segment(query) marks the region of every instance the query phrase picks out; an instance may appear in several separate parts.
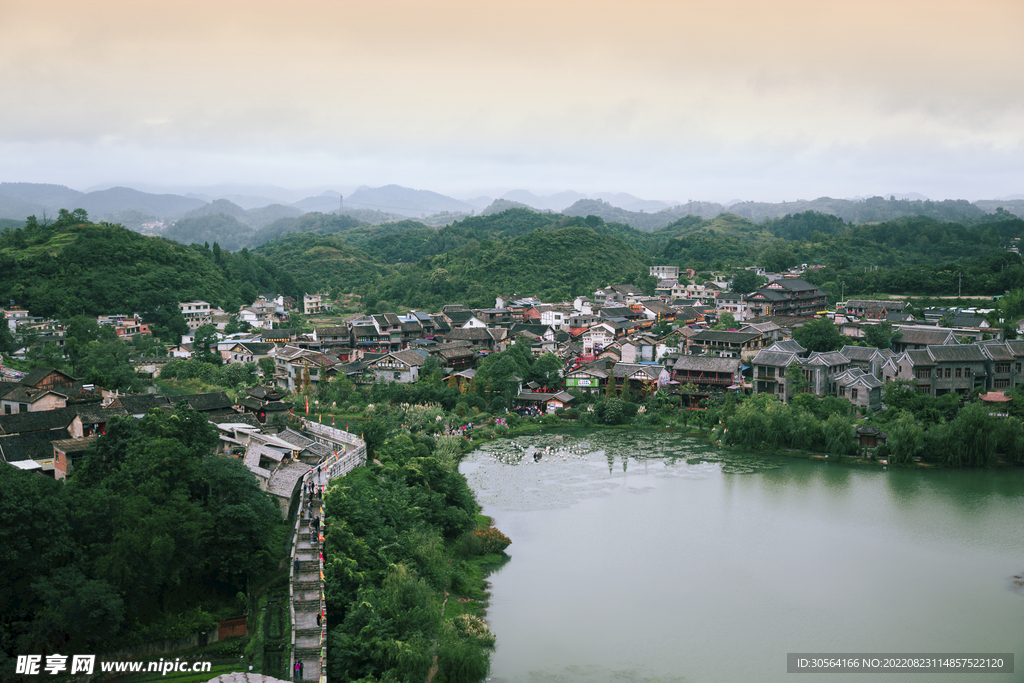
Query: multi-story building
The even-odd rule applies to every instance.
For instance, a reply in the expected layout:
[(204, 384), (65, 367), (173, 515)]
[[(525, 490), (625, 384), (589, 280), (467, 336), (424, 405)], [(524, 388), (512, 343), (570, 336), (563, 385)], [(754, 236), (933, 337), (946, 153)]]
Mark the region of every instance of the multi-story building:
[(212, 314), (211, 305), (206, 301), (192, 300), (194, 301), (183, 302), (178, 304), (181, 313), (190, 330), (194, 330), (205, 324), (212, 324)]
[(767, 295), (764, 299), (774, 299), (771, 303), (771, 315), (805, 317), (811, 317), (825, 308), (827, 296), (824, 292), (815, 286), (799, 278), (782, 278), (771, 282), (760, 289), (748, 298), (748, 305), (753, 301), (758, 300), (755, 295), (763, 293), (771, 293), (775, 296)]

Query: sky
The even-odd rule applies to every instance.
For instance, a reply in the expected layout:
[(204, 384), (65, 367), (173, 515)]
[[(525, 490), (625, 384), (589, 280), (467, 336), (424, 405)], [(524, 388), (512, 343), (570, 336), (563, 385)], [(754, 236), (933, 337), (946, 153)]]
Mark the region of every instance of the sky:
[(125, 0), (2, 0), (0, 15), (0, 181), (57, 183), (80, 189), (111, 182), (154, 186), (273, 185), (289, 188), (350, 188), (394, 183), (464, 198), (523, 188), (541, 194), (567, 190), (628, 192), (650, 200), (774, 201), (914, 192), (933, 198), (985, 199), (1024, 193), (1024, 3), (1019, 0), (806, 0), (606, 1), (328, 0), (180, 0), (160, 3)]

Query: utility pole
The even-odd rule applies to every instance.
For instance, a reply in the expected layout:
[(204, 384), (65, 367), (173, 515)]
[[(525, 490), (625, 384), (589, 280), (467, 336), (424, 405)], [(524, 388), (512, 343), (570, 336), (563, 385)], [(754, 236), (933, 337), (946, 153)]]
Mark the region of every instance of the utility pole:
[(339, 213), (343, 212), (344, 208), (343, 197), (343, 195), (339, 195), (340, 205)]
[(958, 299), (961, 298), (962, 280), (962, 272), (958, 272)]
[(845, 302), (845, 280), (841, 281), (841, 299), (840, 303)]

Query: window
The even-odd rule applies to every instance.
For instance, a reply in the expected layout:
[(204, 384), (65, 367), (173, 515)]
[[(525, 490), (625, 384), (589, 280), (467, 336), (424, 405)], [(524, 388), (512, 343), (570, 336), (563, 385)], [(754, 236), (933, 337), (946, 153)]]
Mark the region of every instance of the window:
[(957, 367), (955, 370), (955, 378), (961, 378), (961, 368)]
[(996, 365), (995, 372), (1000, 373), (1010, 373), (1010, 363), (1001, 363)]
[(399, 372), (394, 372), (393, 375), (395, 380), (399, 380), (401, 377), (401, 373)]
[(950, 378), (951, 376), (951, 368), (947, 368), (949, 367), (945, 368), (945, 378)]
[(919, 379), (926, 378), (931, 378), (931, 370), (924, 368), (916, 368), (914, 372), (914, 376)]
[(854, 387), (851, 391), (851, 398), (852, 400), (856, 400), (858, 396), (858, 390)]
[(998, 389), (1005, 388), (1009, 386), (1009, 379), (996, 379), (994, 382), (994, 388)]

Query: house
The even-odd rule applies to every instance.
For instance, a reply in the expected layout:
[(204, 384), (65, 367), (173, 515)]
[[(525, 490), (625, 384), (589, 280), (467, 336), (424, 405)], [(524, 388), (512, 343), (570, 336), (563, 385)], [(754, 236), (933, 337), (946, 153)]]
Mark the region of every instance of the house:
[(854, 299), (847, 302), (843, 310), (846, 316), (853, 318), (864, 318), (870, 320), (887, 320), (890, 314), (899, 314), (903, 312), (906, 303), (899, 301), (865, 300), (858, 300)]
[(76, 380), (67, 374), (53, 368), (44, 367), (34, 369), (18, 381), (21, 385), (37, 389), (44, 389), (53, 390), (70, 389), (74, 384)]
[(593, 354), (598, 353), (613, 342), (616, 337), (616, 331), (614, 325), (607, 322), (603, 322), (591, 326), (584, 332), (580, 338), (585, 354)]
[(64, 408), (67, 404), (68, 395), (47, 389), (37, 389), (33, 387), (19, 384), (9, 385), (5, 383), (9, 388), (0, 390), (0, 413), (7, 415), (23, 412), (51, 410), (57, 408)]
[(754, 316), (748, 310), (746, 295), (740, 293), (728, 291), (720, 293), (715, 299), (716, 311), (720, 317), (722, 313), (730, 313), (737, 322), (742, 322)]
[(875, 411), (881, 409), (883, 382), (873, 375), (865, 372), (858, 367), (850, 367), (844, 372), (835, 377), (836, 395), (840, 398), (846, 399), (853, 405), (871, 411)]
[(605, 287), (595, 291), (593, 298), (596, 305), (601, 306), (614, 302), (619, 303), (634, 303), (644, 296), (643, 292), (640, 288), (633, 285), (612, 285), (614, 286)]
[(460, 344), (453, 343), (451, 344), (446, 344), (430, 351), (430, 355), (437, 356), (443, 367), (455, 372), (471, 368), (475, 365), (478, 355), (471, 345), (459, 343)]
[(658, 323), (675, 321), (677, 314), (676, 309), (668, 305), (659, 299), (645, 299), (638, 304), (645, 317)]
[(649, 275), (660, 279), (677, 280), (679, 279), (680, 270), (678, 266), (651, 266), (649, 270)]
[(485, 354), (501, 349), (497, 346), (503, 346), (508, 336), (508, 330), (500, 328), (496, 329), (474, 327), (453, 329), (441, 337), (442, 344), (447, 344), (458, 341), (469, 342), (477, 351)]
[(0, 435), (8, 435), (37, 433), (44, 437), (57, 438), (79, 438), (83, 436), (82, 422), (78, 415), (78, 409), (71, 407), (66, 407), (43, 411), (24, 412), (8, 415), (0, 415)]
[(856, 437), (858, 444), (861, 448), (873, 448), (887, 444), (887, 434), (874, 425), (860, 425), (856, 430)]
[(892, 339), (893, 352), (898, 353), (911, 350), (923, 350), (930, 346), (941, 345), (950, 345), (959, 344), (952, 330), (945, 328), (930, 326), (911, 326), (900, 325), (894, 326), (899, 332), (899, 336)]
[(275, 380), (279, 388), (291, 392), (308, 384), (316, 385), (322, 380), (326, 381), (332, 378), (337, 372), (336, 363), (322, 353), (292, 346), (286, 346), (277, 351), (275, 358), (276, 362)]
[(609, 372), (601, 368), (601, 364), (597, 365), (592, 364), (573, 369), (567, 372), (565, 376), (565, 384), (567, 389), (574, 389), (591, 393), (599, 393), (607, 381)]
[(178, 306), (185, 321), (190, 330), (194, 330), (205, 324), (212, 324), (212, 314), (211, 305), (206, 301), (193, 300), (179, 303)]
[(677, 356), (668, 366), (671, 370), (673, 381), (679, 384), (693, 384), (701, 387), (718, 389), (738, 387), (743, 385), (742, 368), (742, 361), (738, 358), (727, 358), (686, 355)]
[(907, 351), (891, 359), (882, 369), (886, 380), (905, 380), (915, 382), (917, 391), (933, 396), (939, 396), (952, 392), (966, 394), (977, 388), (986, 388), (988, 375), (987, 366), (989, 358), (978, 345), (973, 344), (928, 346), (924, 349)]
[(531, 407), (536, 408), (542, 412), (552, 413), (559, 409), (567, 407), (574, 401), (574, 397), (565, 391), (561, 391), (552, 393), (531, 391), (521, 391), (516, 398), (516, 404), (520, 407)]
[[(825, 292), (813, 285), (799, 278), (782, 278), (771, 282), (758, 290), (751, 297), (760, 294), (765, 295), (765, 301), (770, 301), (773, 315), (804, 317), (812, 317), (827, 306), (827, 298)], [(748, 297), (748, 307), (754, 299)]]
[(736, 356), (744, 358), (754, 357), (766, 344), (760, 332), (755, 331), (739, 332), (703, 330), (689, 338), (689, 344), (695, 353), (698, 348), (701, 353), (709, 354), (713, 353), (723, 356)]
[(224, 391), (186, 395), (178, 397), (179, 403), (182, 399), (191, 407), (198, 412), (210, 415), (218, 415), (233, 414), (237, 412), (234, 408), (234, 404), (228, 397)]
[(62, 439), (51, 442), (52, 450), (52, 458), (54, 478), (59, 480), (64, 479), (73, 472), (76, 466), (80, 466), (81, 462), (87, 455), (89, 449), (99, 437), (99, 435), (92, 435), (79, 438)]
[(297, 330), (294, 328), (278, 328), (264, 331), (261, 336), (264, 341), (267, 342), (286, 344), (296, 341), (297, 337)]
[(334, 306), (329, 300), (329, 294), (325, 293), (310, 294), (306, 293), (303, 298), (303, 314), (308, 315), (332, 311)]
[(614, 388), (621, 390), (627, 386), (634, 395), (646, 396), (657, 391), (661, 387), (671, 382), (671, 375), (664, 365), (652, 363), (628, 363), (618, 362), (612, 368), (608, 378), (609, 384), (614, 382)]
[(800, 372), (800, 358), (795, 352), (769, 349), (760, 350), (751, 362), (753, 370), (753, 385), (755, 394), (766, 394), (778, 396), (783, 402), (787, 402), (793, 395), (791, 384), (793, 377), (789, 375), (792, 367), (792, 372)]
[(872, 347), (863, 347), (846, 345), (839, 351), (850, 361), (851, 367), (855, 367), (870, 375), (881, 378), (882, 370), (887, 361), (896, 355), (893, 351), (886, 349), (879, 349)]
[(476, 318), (481, 321), (488, 327), (509, 327), (513, 322), (511, 312), (505, 308), (492, 308), (488, 309), (475, 309), (474, 312)]
[(231, 344), (229, 348), (221, 352), (222, 358), (228, 363), (257, 363), (263, 358), (270, 357), (276, 348), (275, 344), (267, 342), (240, 342)]
[(415, 382), (419, 377), (419, 373), (428, 356), (426, 352), (411, 349), (402, 351), (392, 352), (367, 364), (368, 369), (376, 378), (378, 382), (386, 383), (395, 382), (406, 384)]

